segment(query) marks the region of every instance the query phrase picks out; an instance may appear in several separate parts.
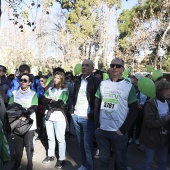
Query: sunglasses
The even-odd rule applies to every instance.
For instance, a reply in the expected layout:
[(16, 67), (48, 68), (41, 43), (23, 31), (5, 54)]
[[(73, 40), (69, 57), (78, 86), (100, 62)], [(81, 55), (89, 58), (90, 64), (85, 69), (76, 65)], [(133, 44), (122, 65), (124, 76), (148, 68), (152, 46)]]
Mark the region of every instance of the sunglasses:
[(20, 79), (20, 83), (21, 82), (27, 83), (29, 81), (26, 79)]
[(122, 65), (118, 64), (110, 64), (111, 69), (112, 68), (117, 67), (115, 68), (119, 68), (124, 67)]

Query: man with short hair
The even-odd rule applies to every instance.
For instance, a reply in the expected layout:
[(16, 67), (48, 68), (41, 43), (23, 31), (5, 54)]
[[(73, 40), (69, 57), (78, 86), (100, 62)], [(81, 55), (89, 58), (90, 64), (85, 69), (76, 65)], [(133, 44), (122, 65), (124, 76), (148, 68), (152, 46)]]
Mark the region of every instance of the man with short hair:
[(30, 71), (31, 71), (29, 66), (27, 64), (23, 64), (19, 66), (19, 71), (20, 75), (14, 79), (13, 80), (10, 85), (10, 87), (7, 93), (8, 98), (10, 98), (12, 94), (13, 91), (19, 89), (20, 85), (20, 82), (19, 82), (22, 75), (22, 74), (27, 73), (29, 73), (31, 76), (32, 81), (30, 87), (32, 90), (36, 92), (38, 97), (42, 97), (44, 94), (44, 90), (41, 85), (39, 80), (35, 78), (33, 74), (30, 73)]
[(100, 79), (93, 75), (92, 70), (93, 72), (93, 62), (89, 59), (85, 59), (82, 64), (82, 75), (78, 77), (74, 84), (73, 94), (72, 103), (72, 109), (70, 113), (71, 113), (74, 125), (78, 140), (80, 148), (82, 160), (82, 166), (77, 170), (92, 170), (94, 169), (93, 160), (93, 147), (94, 127), (94, 106), (95, 94), (101, 81)]
[(6, 67), (2, 65), (0, 65), (0, 85), (4, 90), (6, 94), (10, 86), (10, 80), (6, 77), (5, 73), (6, 75)]
[(124, 70), (124, 62), (121, 58), (116, 58), (111, 61), (109, 72), (110, 77), (111, 78), (101, 82), (101, 83), (96, 94), (94, 115), (95, 121), (95, 125), (96, 129), (95, 134), (97, 141), (99, 149), (100, 170), (109, 170), (109, 164), (111, 148), (114, 150), (117, 167), (118, 170), (127, 170), (126, 159), (126, 154), (128, 139), (128, 131), (131, 127), (137, 115), (137, 100), (135, 90), (132, 84), (126, 79), (122, 79), (122, 74)]

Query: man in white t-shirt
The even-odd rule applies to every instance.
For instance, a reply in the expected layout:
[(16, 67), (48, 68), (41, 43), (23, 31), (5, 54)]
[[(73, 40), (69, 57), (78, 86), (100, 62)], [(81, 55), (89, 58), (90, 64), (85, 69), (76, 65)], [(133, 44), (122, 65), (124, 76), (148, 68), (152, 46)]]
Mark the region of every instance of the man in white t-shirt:
[(82, 73), (75, 82), (74, 84), (74, 88), (72, 98), (72, 108), (70, 112), (72, 115), (72, 117), (78, 140), (80, 148), (82, 161), (82, 166), (77, 170), (92, 170), (94, 169), (93, 160), (93, 145), (94, 129), (95, 131), (94, 124), (94, 108), (95, 94), (97, 90), (101, 80), (92, 74), (93, 68), (93, 62), (89, 59), (87, 59), (83, 61), (82, 66)]
[(101, 82), (101, 83), (96, 94), (95, 105), (94, 115), (96, 131), (95, 132), (96, 137), (99, 149), (100, 170), (109, 170), (109, 164), (111, 148), (114, 150), (115, 156), (116, 161), (118, 170), (127, 170), (126, 159), (126, 154), (128, 139), (128, 134), (127, 132), (131, 127), (137, 115), (137, 102), (136, 93), (134, 88), (132, 84), (126, 79), (122, 79), (122, 74), (124, 70), (124, 62), (121, 58), (116, 58), (111, 61), (110, 68), (110, 79)]

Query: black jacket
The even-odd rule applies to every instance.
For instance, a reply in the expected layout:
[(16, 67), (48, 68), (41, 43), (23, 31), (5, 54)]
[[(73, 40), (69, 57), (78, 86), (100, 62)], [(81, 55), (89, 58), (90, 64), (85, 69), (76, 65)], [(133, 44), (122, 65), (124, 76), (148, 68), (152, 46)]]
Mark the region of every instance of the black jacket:
[[(35, 111), (35, 107), (37, 106), (32, 106), (28, 109), (27, 110), (20, 105), (21, 104), (15, 103), (10, 104), (7, 108), (7, 111), (6, 112), (8, 116), (9, 121), (11, 129), (11, 132), (14, 132), (15, 134), (22, 135), (28, 131), (31, 127), (33, 123), (33, 120), (29, 117), (31, 113), (33, 113)], [(19, 119), (22, 116), (27, 117), (26, 121), (23, 121)]]
[[(94, 119), (94, 115), (95, 95), (101, 81), (101, 80), (92, 74), (86, 79), (88, 81), (86, 89), (86, 93), (87, 99), (89, 103), (91, 112), (88, 114), (88, 118), (93, 119)], [(72, 100), (72, 107), (70, 112), (71, 114), (74, 113), (74, 108), (76, 104), (79, 91), (81, 84), (81, 80), (82, 74), (81, 77), (80, 75), (76, 81), (75, 80), (73, 93)]]
[(66, 131), (69, 131), (69, 127), (66, 114), (67, 112), (67, 104), (63, 104), (65, 103), (61, 100), (60, 100), (50, 103), (51, 99), (49, 99), (44, 96), (41, 98), (41, 102), (45, 105), (44, 106), (43, 110), (46, 111), (44, 110), (48, 110), (47, 114), (46, 115), (45, 120), (49, 121), (47, 120), (49, 119), (51, 114), (55, 111), (61, 111), (65, 118), (66, 122)]
[(0, 85), (4, 90), (6, 94), (10, 86), (10, 80), (4, 75), (0, 77), (1, 82), (0, 80)]

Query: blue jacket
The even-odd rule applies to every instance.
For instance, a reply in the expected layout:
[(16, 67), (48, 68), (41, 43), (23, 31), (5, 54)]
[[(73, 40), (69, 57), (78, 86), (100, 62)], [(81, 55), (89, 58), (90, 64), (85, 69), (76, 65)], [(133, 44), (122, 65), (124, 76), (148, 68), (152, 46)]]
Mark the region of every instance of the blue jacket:
[[(44, 96), (44, 90), (40, 83), (38, 79), (36, 79), (31, 73), (32, 82), (30, 88), (37, 93), (37, 96), (40, 97)], [(12, 94), (12, 93), (14, 90), (18, 90), (20, 86), (20, 81), (19, 81), (21, 77), (21, 76), (20, 74), (17, 78), (13, 79), (12, 83), (11, 81), (10, 87), (7, 93), (8, 98), (10, 98)]]

